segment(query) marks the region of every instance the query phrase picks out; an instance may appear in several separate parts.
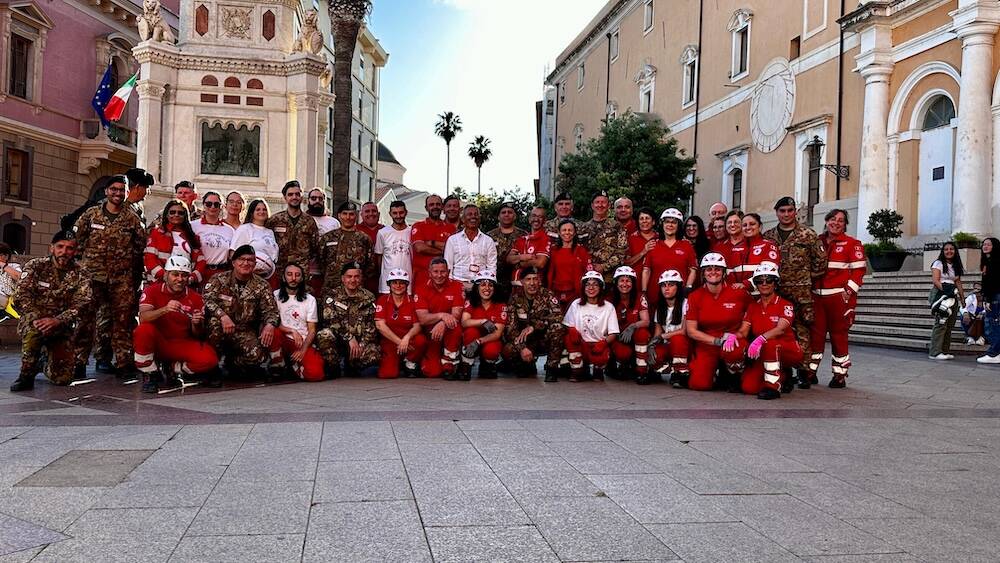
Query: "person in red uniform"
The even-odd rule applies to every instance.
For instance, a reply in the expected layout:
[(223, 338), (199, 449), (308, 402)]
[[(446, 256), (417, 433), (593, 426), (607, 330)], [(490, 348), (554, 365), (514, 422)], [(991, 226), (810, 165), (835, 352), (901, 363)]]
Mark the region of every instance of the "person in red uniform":
[(722, 219), (726, 235), (725, 241), (715, 245), (714, 251), (723, 255), (727, 264), (727, 283), (734, 288), (749, 288), (749, 281), (755, 266), (745, 264), (748, 260), (748, 244), (742, 226), (743, 213), (738, 210), (732, 210)]
[(659, 234), (656, 230), (656, 219), (653, 211), (648, 208), (643, 208), (638, 211), (636, 223), (638, 228), (628, 236), (628, 256), (626, 260), (626, 265), (642, 270), (643, 261), (648, 253), (655, 248), (660, 239)]
[(386, 280), (389, 288), (389, 293), (380, 295), (376, 303), (375, 318), (376, 326), (381, 335), (382, 358), (379, 367), (378, 378), (398, 378), (400, 371), (400, 363), (403, 363), (403, 374), (409, 378), (417, 377), (419, 360), (424, 356), (427, 345), (427, 339), (422, 332), (414, 300), (408, 294), (410, 276), (404, 269), (394, 269), (388, 272)]
[(690, 288), (695, 285), (697, 272), (697, 259), (695, 250), (691, 243), (678, 236), (679, 230), (683, 220), (682, 212), (674, 208), (667, 208), (661, 215), (661, 219), (663, 231), (663, 240), (648, 252), (644, 260), (642, 279), (642, 289), (652, 307), (659, 301), (659, 292), (657, 286), (653, 283), (664, 271), (675, 270), (682, 273), (686, 281), (686, 287)]
[(620, 332), (616, 311), (613, 305), (605, 301), (604, 296), (605, 287), (602, 274), (592, 270), (586, 272), (581, 279), (582, 289), (580, 297), (572, 302), (563, 319), (563, 323), (567, 328), (565, 339), (565, 345), (570, 365), (570, 381), (575, 382), (587, 379), (585, 363), (593, 367), (593, 380), (604, 380), (604, 370), (611, 357), (611, 348)]
[(626, 197), (620, 197), (614, 201), (615, 219), (625, 232), (627, 237), (638, 230), (637, 222), (633, 214), (633, 209), (634, 205), (632, 200)]
[(728, 236), (726, 228), (726, 222), (724, 218), (718, 217), (711, 219), (709, 225), (710, 251), (721, 253), (720, 249), (724, 243), (728, 240)]
[(176, 387), (180, 376), (193, 375), (202, 379), (206, 385), (216, 387), (221, 385), (221, 373), (218, 367), (218, 358), (213, 347), (204, 341), (205, 330), (204, 302), (201, 296), (189, 288), (191, 262), (182, 256), (171, 256), (165, 261), (163, 281), (147, 285), (141, 296), (139, 310), (139, 323), (133, 334), (135, 367), (143, 374), (142, 392), (157, 393), (164, 384), (164, 376), (157, 367), (157, 362), (170, 364), (170, 381), (165, 383), (170, 387)]
[(649, 328), (649, 311), (645, 296), (639, 291), (636, 272), (630, 266), (621, 266), (614, 271), (613, 284), (610, 301), (616, 311), (620, 334), (612, 346), (612, 354), (615, 364), (609, 364), (609, 376), (616, 379), (625, 379), (629, 368), (634, 368), (636, 381), (648, 380), (648, 346), (651, 335)]
[(421, 363), (421, 371), (428, 378), (443, 376), (447, 380), (454, 380), (462, 338), (461, 318), (464, 302), (464, 292), (462, 283), (456, 280), (450, 280), (448, 264), (442, 257), (432, 258), (429, 270), (429, 279), (421, 286), (416, 287), (414, 291), (414, 303), (418, 320), (427, 339), (427, 349)]
[(164, 265), (171, 256), (181, 256), (186, 258), (194, 265), (188, 281), (194, 286), (200, 285), (205, 281), (207, 264), (201, 250), (200, 238), (195, 234), (188, 217), (188, 208), (182, 201), (174, 199), (167, 202), (161, 214), (162, 221), (150, 229), (143, 258), (145, 268), (149, 281), (162, 281), (164, 276)]
[[(546, 219), (546, 210), (541, 207), (534, 207), (530, 212), (528, 217), (530, 232), (516, 240), (511, 251), (505, 259), (515, 269), (513, 285), (519, 285), (518, 276), (523, 268), (536, 268), (543, 275), (549, 262), (551, 249), (551, 241), (544, 227)], [(545, 279), (544, 275), (540, 278)]]
[(558, 226), (559, 245), (551, 248), (548, 275), (548, 287), (553, 293), (559, 302), (564, 314), (571, 302), (581, 294), (581, 276), (591, 268), (589, 251), (578, 241), (576, 224), (570, 219), (563, 219)]
[(860, 241), (845, 234), (849, 219), (848, 213), (841, 209), (833, 209), (825, 216), (826, 232), (819, 237), (827, 253), (828, 259), (827, 274), (814, 281), (813, 292), (815, 296), (815, 318), (810, 337), (812, 353), (807, 366), (810, 379), (815, 379), (823, 354), (827, 334), (829, 334), (832, 350), (832, 366), (833, 376), (828, 385), (832, 388), (845, 388), (851, 362), (848, 347), (848, 332), (853, 323), (858, 294), (867, 266), (863, 245)]
[(772, 240), (761, 237), (762, 220), (757, 213), (748, 213), (743, 216), (742, 223), (744, 241), (744, 255), (735, 258), (744, 266), (744, 270), (741, 282), (746, 290), (755, 295), (756, 291), (749, 282), (753, 272), (759, 264), (768, 261), (781, 266), (781, 253), (779, 247)]
[(367, 235), (371, 240), (374, 246), (376, 235), (385, 225), (380, 223), (380, 213), (376, 204), (372, 202), (366, 202), (361, 209), (361, 222), (356, 226), (357, 230)]
[(741, 379), (741, 387), (744, 393), (757, 395), (759, 399), (768, 400), (780, 398), (782, 379), (791, 376), (790, 368), (801, 365), (804, 355), (791, 330), (791, 325), (794, 320), (794, 305), (776, 294), (779, 277), (778, 266), (770, 262), (762, 262), (752, 275), (752, 279), (759, 292), (759, 298), (748, 306), (739, 334), (741, 341), (754, 337), (747, 348), (747, 357), (752, 361), (746, 366)]
[(425, 209), (428, 215), (427, 219), (414, 223), (411, 228), (412, 260), (413, 284), (414, 289), (423, 287), (427, 281), (431, 260), (443, 255), (447, 239), (454, 233), (451, 226), (446, 224), (441, 218), (441, 214), (443, 206), (441, 196), (431, 194), (425, 198)]
[[(726, 265), (724, 257), (717, 253), (709, 253), (702, 259), (701, 266), (704, 285), (690, 294), (686, 319), (687, 335), (693, 344), (690, 365), (690, 376), (688, 385), (690, 389), (705, 391), (713, 389), (716, 382), (727, 387), (732, 393), (740, 390), (738, 376), (743, 370), (746, 342), (737, 336), (751, 298), (745, 290), (732, 288), (725, 283)], [(719, 370), (720, 361), (726, 365)], [(720, 377), (716, 379), (717, 370)]]
[[(687, 387), (690, 375), (688, 364), (690, 343), (686, 335), (686, 326), (685, 319), (689, 308), (685, 295), (684, 278), (675, 270), (667, 270), (658, 279), (661, 296), (654, 313), (654, 335), (650, 343), (653, 353), (651, 359), (656, 375), (647, 382), (662, 381), (662, 375), (669, 372), (671, 385), (675, 388)], [(642, 385), (647, 381), (637, 381)]]
[(471, 370), (478, 357), (480, 363), (479, 379), (497, 379), (497, 367), (503, 344), (501, 340), (508, 318), (506, 303), (493, 301), (496, 289), (496, 276), (492, 271), (483, 269), (476, 274), (462, 315), (463, 341), (462, 362), (458, 368), (459, 380), (466, 381), (471, 380)]

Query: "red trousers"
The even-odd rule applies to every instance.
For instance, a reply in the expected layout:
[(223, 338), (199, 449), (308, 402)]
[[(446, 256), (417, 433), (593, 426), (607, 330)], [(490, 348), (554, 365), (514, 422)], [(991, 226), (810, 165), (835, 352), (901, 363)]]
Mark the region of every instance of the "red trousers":
[(811, 373), (815, 373), (820, 365), (825, 347), (825, 341), (828, 333), (831, 342), (833, 361), (832, 370), (835, 375), (846, 377), (851, 363), (848, 348), (848, 332), (854, 321), (857, 296), (852, 296), (845, 304), (842, 293), (824, 296), (814, 295), (814, 311), (815, 319), (811, 329), (810, 340), (811, 355), (807, 367)]
[(648, 344), (651, 336), (648, 329), (642, 328), (635, 331), (632, 338), (632, 342), (627, 344), (616, 340), (611, 346), (613, 356), (618, 363), (628, 363), (634, 356), (637, 372), (645, 374), (648, 370)]
[(712, 389), (716, 372), (720, 362), (724, 362), (729, 373), (738, 373), (742, 371), (747, 342), (743, 339), (739, 339), (735, 349), (730, 352), (724, 352), (722, 347), (698, 342), (694, 343), (690, 366), (689, 389), (707, 391)]
[[(488, 342), (482, 344), (479, 349), (479, 357), (483, 360), (491, 362), (496, 362), (499, 360), (503, 345), (501, 339)], [(470, 327), (463, 330), (463, 345), (469, 345), (477, 339), (486, 336), (480, 327)]]
[(743, 373), (740, 386), (745, 394), (757, 394), (761, 389), (766, 388), (779, 391), (782, 378), (782, 369), (799, 366), (803, 361), (803, 352), (795, 339), (769, 341), (765, 343), (757, 360), (750, 360)]
[(655, 345), (656, 351), (657, 364), (663, 365), (669, 362), (671, 366), (672, 371), (676, 373), (683, 373), (688, 372), (688, 360), (691, 346), (691, 342), (686, 335), (681, 334), (670, 338), (666, 343), (659, 344)]
[(202, 374), (218, 367), (218, 358), (214, 349), (206, 343), (190, 337), (184, 338), (166, 338), (158, 329), (155, 323), (140, 323), (136, 328), (133, 334), (134, 355), (136, 367), (143, 373), (153, 373), (156, 369), (155, 361), (175, 363), (181, 363), (178, 375), (187, 374)]
[[(305, 352), (301, 364), (295, 363), (293, 367), (300, 378), (310, 382), (323, 381), (325, 377), (324, 370), (324, 362), (319, 352), (314, 346), (310, 346)], [(279, 331), (275, 331), (273, 340), (270, 349), (272, 366), (281, 364), (285, 358), (290, 358), (293, 353), (297, 351), (294, 340)]]
[[(400, 371), (400, 363), (402, 359), (413, 364), (418, 364), (426, 351), (428, 341), (423, 333), (418, 333), (410, 339), (410, 350), (401, 358), (396, 344), (384, 337), (379, 338), (382, 352), (382, 358), (379, 365), (378, 378), (398, 378)], [(401, 337), (406, 335), (401, 335), (396, 335)]]
[(435, 341), (430, 336), (430, 331), (425, 328), (423, 335), (426, 339), (426, 352), (421, 363), (421, 369), (424, 375), (429, 378), (438, 377), (446, 370), (453, 372), (456, 368), (463, 335), (461, 326), (457, 325), (456, 327), (445, 331), (442, 341)]
[(568, 327), (565, 339), (565, 345), (568, 355), (571, 369), (582, 369), (585, 362), (590, 364), (595, 367), (604, 368), (610, 359), (611, 355), (611, 350), (606, 341), (602, 341), (594, 343), (583, 341), (582, 336), (576, 328)]

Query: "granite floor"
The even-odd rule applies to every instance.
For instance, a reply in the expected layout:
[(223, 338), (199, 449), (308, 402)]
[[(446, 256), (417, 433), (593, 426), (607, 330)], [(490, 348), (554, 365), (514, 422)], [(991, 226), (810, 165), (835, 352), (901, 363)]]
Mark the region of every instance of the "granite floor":
[(1000, 542), (1000, 367), (978, 366), (971, 357), (936, 363), (919, 354), (857, 348), (848, 390), (801, 389), (777, 401), (617, 382), (569, 384), (505, 378), (467, 383), (421, 380), (377, 381), (350, 378), (314, 384), (230, 385), (221, 390), (198, 389), (150, 398), (105, 376), (89, 385), (57, 389), (40, 380), (33, 392), (15, 395), (5, 391), (17, 371), (17, 354), (0, 353), (0, 562), (39, 561), (811, 561), (822, 562), (997, 561)]

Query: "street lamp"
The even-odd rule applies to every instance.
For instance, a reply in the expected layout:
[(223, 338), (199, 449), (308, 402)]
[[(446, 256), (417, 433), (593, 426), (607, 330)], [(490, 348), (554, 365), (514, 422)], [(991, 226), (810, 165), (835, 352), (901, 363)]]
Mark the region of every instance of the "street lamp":
[[(850, 165), (828, 164), (824, 164), (820, 163), (819, 166), (840, 178), (845, 180), (849, 180), (850, 174)], [(825, 145), (818, 135), (814, 135), (812, 141), (805, 146), (812, 150), (816, 150), (821, 160), (822, 150)]]

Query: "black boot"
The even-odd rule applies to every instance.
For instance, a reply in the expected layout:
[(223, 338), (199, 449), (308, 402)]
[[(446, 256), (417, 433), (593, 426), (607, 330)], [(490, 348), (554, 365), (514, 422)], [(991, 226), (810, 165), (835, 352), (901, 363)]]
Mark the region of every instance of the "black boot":
[(34, 386), (34, 375), (28, 376), (21, 375), (10, 387), (10, 392), (20, 392), (33, 390)]
[(479, 379), (497, 379), (497, 368), (496, 364), (492, 362), (484, 361), (480, 360), (479, 369), (478, 375)]
[(763, 400), (772, 400), (780, 398), (781, 395), (779, 391), (774, 389), (768, 388), (763, 388), (757, 393), (757, 398)]
[(535, 363), (521, 362), (517, 369), (517, 377), (522, 378), (531, 378), (537, 376), (537, 368)]
[(557, 367), (545, 366), (545, 373), (544, 382), (551, 383), (558, 382), (558, 374), (559, 368)]
[(404, 361), (402, 369), (402, 373), (405, 378), (414, 378), (418, 377), (417, 370), (416, 366), (412, 368), (408, 367)]
[(799, 389), (810, 389), (812, 384), (810, 375), (808, 371), (801, 369), (796, 370), (797, 376), (797, 380)]
[(846, 387), (846, 376), (833, 376), (829, 383), (829, 388), (840, 389)]
[(223, 384), (223, 378), (221, 369), (217, 367), (202, 375), (201, 385), (208, 388), (221, 388)]
[(342, 375), (342, 369), (339, 363), (333, 366), (325, 365), (324, 368), (324, 375), (326, 380), (339, 379)]
[(615, 380), (624, 379), (622, 374), (624, 366), (619, 365), (617, 361), (612, 360), (607, 363), (605, 372), (607, 377)]
[(455, 380), (460, 381), (471, 381), (471, 365), (464, 362), (460, 362), (456, 371)]
[(596, 381), (605, 381), (605, 369), (601, 367), (594, 367), (592, 371), (592, 379)]
[(783, 394), (789, 394), (794, 390), (795, 386), (795, 380), (790, 369), (784, 369), (780, 370), (782, 375), (780, 387), (780, 392)]
[(109, 360), (102, 359), (100, 360), (96, 360), (96, 372), (104, 374), (115, 374), (116, 370), (112, 364)]
[(142, 393), (157, 394), (163, 379), (161, 373), (158, 369), (152, 372), (143, 374)]

